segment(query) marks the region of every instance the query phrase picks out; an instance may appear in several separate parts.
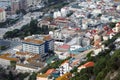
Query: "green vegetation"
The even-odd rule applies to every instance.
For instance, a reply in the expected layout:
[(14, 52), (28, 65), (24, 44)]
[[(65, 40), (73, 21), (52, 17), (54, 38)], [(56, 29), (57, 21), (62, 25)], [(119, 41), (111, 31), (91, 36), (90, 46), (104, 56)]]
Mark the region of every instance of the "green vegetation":
[(4, 50), (8, 47), (5, 46), (0, 46), (0, 50)]
[(102, 15), (103, 14), (98, 14), (97, 18), (98, 17), (101, 17)]
[[(6, 71), (6, 70), (0, 67), (0, 80), (24, 80), (24, 78), (28, 77), (30, 74), (26, 72), (27, 73), (20, 73), (16, 74), (18, 73), (13, 73), (13, 72), (9, 70), (7, 74)], [(35, 78), (34, 80), (36, 80)]]
[(29, 80), (36, 80), (37, 73), (33, 72), (31, 76), (30, 74)]
[(68, 5), (68, 3), (61, 3), (53, 5), (50, 7), (53, 9), (60, 9), (66, 5)]
[(10, 61), (11, 66), (14, 67), (16, 66), (16, 61)]
[(19, 19), (20, 18), (15, 18), (17, 19), (8, 19), (4, 22), (1, 22), (0, 24), (0, 28), (8, 27), (8, 25), (12, 25), (16, 23)]
[(67, 17), (70, 17), (73, 13), (74, 12), (69, 12), (71, 13), (67, 14)]
[[(113, 80), (119, 80), (120, 78), (119, 79), (120, 74), (115, 75), (117, 76), (112, 76), (116, 73), (119, 73), (120, 71), (120, 63), (119, 65), (120, 61), (120, 52), (119, 48), (118, 50), (116, 50), (114, 45), (113, 43), (119, 36), (120, 38), (120, 33), (117, 33), (112, 39), (108, 39), (110, 40), (104, 42), (103, 45), (104, 43), (106, 47), (107, 47), (109, 48), (102, 51), (96, 56), (95, 55), (94, 57), (90, 55), (94, 52), (92, 51), (89, 53), (88, 54), (86, 57), (87, 59), (87, 61), (81, 63), (79, 66), (87, 62), (91, 61), (95, 62), (95, 63), (94, 67), (87, 68), (83, 69), (79, 72), (78, 73), (75, 67), (71, 72), (72, 73), (76, 75), (72, 78), (70, 79), (73, 80), (90, 80), (88, 79), (95, 80), (110, 80), (110, 76), (114, 77), (113, 78)], [(112, 56), (111, 53), (111, 52), (113, 52)]]
[(16, 77), (18, 77), (19, 80), (23, 80), (31, 74), (26, 72), (24, 73), (18, 73)]
[(115, 27), (116, 23), (115, 22), (111, 22), (110, 24), (109, 22), (109, 26), (112, 28)]
[[(72, 69), (72, 73), (73, 73), (76, 75), (72, 78), (70, 79), (72, 80), (76, 79), (74, 80), (88, 80), (94, 77), (94, 79), (92, 80), (105, 80), (105, 78), (108, 74), (110, 72), (114, 72), (120, 70), (120, 63), (119, 65), (120, 61), (120, 50), (115, 50), (113, 55), (112, 56), (110, 55), (111, 49), (106, 50), (104, 51), (99, 53), (98, 55), (94, 57), (90, 56), (90, 54), (87, 55), (87, 57), (89, 57), (87, 61), (83, 63), (85, 63), (89, 61), (94, 61), (95, 62), (95, 66), (90, 68), (82, 69), (81, 72), (77, 72), (76, 67), (73, 71)], [(116, 78), (115, 80), (117, 80)]]
[(23, 9), (19, 9), (21, 10), (16, 10), (16, 14), (20, 14), (21, 13), (25, 15), (27, 12)]
[(102, 43), (106, 46), (107, 46), (112, 43), (119, 37), (120, 37), (120, 33), (118, 33), (114, 36), (113, 37), (113, 38), (108, 40)]
[(50, 33), (48, 32), (54, 29), (51, 28), (48, 28), (48, 26), (42, 26), (42, 28), (37, 26), (37, 22), (38, 24), (37, 20), (31, 20), (30, 24), (24, 25), (20, 30), (18, 29), (14, 29), (16, 30), (6, 32), (4, 36), (2, 37), (7, 38), (13, 38), (18, 37), (22, 39), (27, 36), (29, 36), (33, 34), (46, 34)]

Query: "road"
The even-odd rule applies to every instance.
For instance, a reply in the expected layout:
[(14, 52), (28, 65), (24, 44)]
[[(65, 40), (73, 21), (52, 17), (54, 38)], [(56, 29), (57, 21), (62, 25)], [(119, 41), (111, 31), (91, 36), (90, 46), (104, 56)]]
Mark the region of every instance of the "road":
[(94, 48), (87, 50), (73, 57), (77, 59), (82, 59), (86, 57), (86, 56), (89, 52), (94, 50)]
[(0, 54), (7, 53), (12, 53), (16, 52), (12, 49), (14, 48), (22, 46), (22, 42), (18, 41), (17, 41), (6, 40), (6, 41), (10, 42), (10, 47), (7, 49), (1, 52), (0, 53)]
[(30, 23), (31, 19), (31, 16), (27, 14), (27, 15), (24, 16), (26, 17), (22, 18), (24, 19), (18, 22), (12, 26), (7, 28), (0, 28), (0, 38), (3, 38), (3, 35), (8, 31), (13, 31), (15, 29), (20, 29), (22, 26), (27, 24)]

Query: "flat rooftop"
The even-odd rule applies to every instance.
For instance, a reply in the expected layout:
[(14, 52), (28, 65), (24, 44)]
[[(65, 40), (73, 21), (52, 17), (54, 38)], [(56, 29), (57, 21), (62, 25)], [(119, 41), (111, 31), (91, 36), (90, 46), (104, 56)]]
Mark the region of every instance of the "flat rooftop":
[(52, 39), (50, 35), (33, 35), (31, 36), (25, 37), (23, 41), (23, 42), (36, 44), (41, 44), (45, 42), (43, 41), (47, 41)]

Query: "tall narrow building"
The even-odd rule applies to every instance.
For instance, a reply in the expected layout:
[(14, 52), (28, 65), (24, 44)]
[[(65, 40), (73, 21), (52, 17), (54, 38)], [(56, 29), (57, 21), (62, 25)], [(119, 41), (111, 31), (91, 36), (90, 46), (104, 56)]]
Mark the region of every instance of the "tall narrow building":
[(19, 2), (21, 0), (11, 0), (11, 13), (13, 14), (17, 13), (15, 12), (20, 9)]
[(20, 9), (22, 9), (26, 10), (27, 8), (27, 0), (20, 0), (19, 5), (20, 5)]

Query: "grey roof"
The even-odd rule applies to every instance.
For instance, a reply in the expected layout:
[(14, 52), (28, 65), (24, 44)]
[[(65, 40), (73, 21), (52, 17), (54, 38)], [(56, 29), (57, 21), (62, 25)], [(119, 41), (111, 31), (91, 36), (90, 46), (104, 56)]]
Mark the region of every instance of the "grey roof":
[(9, 46), (10, 44), (10, 42), (2, 40), (0, 40), (0, 46)]

